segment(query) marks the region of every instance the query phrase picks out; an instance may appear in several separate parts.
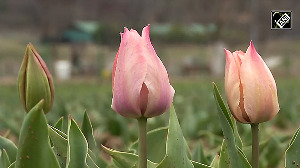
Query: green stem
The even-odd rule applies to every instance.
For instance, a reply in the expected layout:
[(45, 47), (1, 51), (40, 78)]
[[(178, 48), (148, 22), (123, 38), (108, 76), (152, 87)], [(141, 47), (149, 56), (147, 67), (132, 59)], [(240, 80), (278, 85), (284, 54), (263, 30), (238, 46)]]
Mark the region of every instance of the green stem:
[(147, 138), (146, 140), (147, 132), (147, 125), (146, 127), (147, 122), (147, 118), (142, 117), (138, 119), (139, 133), (139, 168), (147, 168)]
[(252, 125), (251, 123), (252, 137), (252, 168), (259, 168), (259, 124), (257, 123), (253, 123)]

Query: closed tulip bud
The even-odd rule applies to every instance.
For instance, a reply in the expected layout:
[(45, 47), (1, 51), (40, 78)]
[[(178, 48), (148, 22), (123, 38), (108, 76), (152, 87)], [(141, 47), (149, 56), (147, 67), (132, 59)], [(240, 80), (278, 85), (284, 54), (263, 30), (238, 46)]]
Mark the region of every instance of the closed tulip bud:
[(45, 63), (35, 49), (31, 43), (29, 43), (26, 49), (25, 54), (20, 70), (18, 80), (18, 88), (21, 100), (25, 108), (26, 112), (28, 112), (39, 102), (44, 98), (44, 102), (43, 109), (44, 113), (48, 113), (52, 106), (54, 98), (54, 90), (52, 77)]
[(232, 53), (225, 49), (226, 58), (225, 79), (225, 88), (227, 100), (232, 114), (239, 122), (246, 123), (259, 123), (267, 121), (272, 119), (279, 111), (279, 107), (277, 93), (277, 89), (275, 81), (269, 69), (261, 57), (257, 52), (251, 40), (250, 45), (245, 53), (241, 51), (236, 51)]
[(136, 30), (129, 30), (125, 27), (124, 33), (121, 33), (121, 43), (113, 65), (112, 80), (113, 97), (112, 102), (112, 109), (125, 117), (136, 118), (144, 117), (147, 118), (157, 116), (165, 112), (170, 106), (173, 100), (173, 97), (175, 92), (172, 86), (170, 85), (168, 75), (166, 69), (156, 53), (151, 43), (149, 35), (149, 25), (142, 30), (142, 36), (139, 35)]

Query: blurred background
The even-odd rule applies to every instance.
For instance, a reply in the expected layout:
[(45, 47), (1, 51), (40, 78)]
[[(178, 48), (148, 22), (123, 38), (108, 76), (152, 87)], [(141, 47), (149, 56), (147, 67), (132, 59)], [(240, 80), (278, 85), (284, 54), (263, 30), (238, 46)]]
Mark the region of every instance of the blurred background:
[[(130, 0), (126, 1), (122, 0), (42, 0), (0, 0), (0, 70), (1, 86), (0, 117), (0, 134), (4, 135), (10, 132), (9, 137), (17, 144), (18, 134), (25, 114), (18, 93), (16, 84), (18, 73), (27, 43), (31, 42), (45, 61), (55, 80), (55, 101), (52, 111), (47, 114), (48, 121), (52, 124), (62, 116), (70, 114), (80, 123), (85, 108), (91, 118), (97, 142), (119, 150), (126, 150), (137, 137), (136, 122), (117, 115), (111, 108), (111, 71), (114, 58), (117, 52), (120, 41), (119, 33), (124, 31), (124, 27), (135, 29), (140, 32), (145, 25), (150, 24), (150, 35), (152, 43), (158, 55), (168, 70), (171, 83), (176, 91), (174, 103), (183, 131), (192, 151), (201, 143), (203, 145), (206, 157), (210, 162), (222, 143), (222, 133), (217, 114), (213, 96), (211, 82), (215, 80), (224, 98), (224, 77), (225, 55), (223, 49), (246, 51), (251, 39), (258, 52), (269, 66), (277, 82), (280, 108), (280, 113), (270, 122), (262, 124), (262, 140), (267, 143), (262, 155), (267, 159), (263, 160), (263, 167), (282, 167), (283, 161), (283, 154), (292, 135), (300, 123), (300, 56), (300, 2), (296, 0), (255, 0), (249, 1), (229, 0), (225, 1), (217, 0), (163, 0)], [(292, 30), (271, 30), (271, 10), (292, 11)], [(168, 112), (159, 117), (149, 120), (149, 130), (162, 126), (168, 126)], [(239, 129), (246, 146), (250, 144), (250, 126), (239, 124)]]

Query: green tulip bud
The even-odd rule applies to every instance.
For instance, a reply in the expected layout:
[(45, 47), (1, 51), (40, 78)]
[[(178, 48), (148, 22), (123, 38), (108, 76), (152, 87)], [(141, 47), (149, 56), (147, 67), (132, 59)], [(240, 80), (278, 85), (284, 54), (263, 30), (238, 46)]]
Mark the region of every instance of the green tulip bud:
[(26, 48), (25, 55), (20, 68), (18, 79), (18, 88), (21, 100), (25, 108), (26, 112), (28, 112), (39, 102), (44, 98), (43, 110), (45, 114), (50, 111), (53, 103), (54, 97), (54, 91), (53, 80), (51, 75), (45, 63), (41, 57), (36, 51), (33, 45), (29, 43)]

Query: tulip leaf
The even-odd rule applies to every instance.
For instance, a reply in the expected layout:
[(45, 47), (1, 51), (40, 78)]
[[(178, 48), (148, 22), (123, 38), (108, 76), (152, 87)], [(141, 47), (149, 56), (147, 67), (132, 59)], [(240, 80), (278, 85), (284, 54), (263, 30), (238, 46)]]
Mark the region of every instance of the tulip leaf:
[[(245, 163), (240, 159), (236, 159), (240, 157), (240, 156), (239, 152), (236, 146), (236, 142), (235, 139), (233, 122), (232, 121), (229, 113), (224, 103), (217, 87), (214, 82), (213, 85), (213, 90), (215, 99), (217, 104), (218, 114), (218, 115), (220, 119), (223, 133), (228, 150), (228, 153), (230, 160), (231, 165), (233, 168), (238, 167), (245, 167)], [(249, 166), (251, 166), (246, 164), (247, 168)]]
[(162, 161), (157, 167), (158, 168), (171, 168), (169, 167), (176, 168), (192, 168), (194, 167), (192, 163), (189, 159), (188, 157), (188, 153), (186, 149), (186, 143), (182, 132), (176, 115), (175, 110), (173, 105), (171, 105), (170, 110), (170, 117), (168, 135), (166, 146), (166, 153), (165, 157)]
[(89, 148), (87, 156), (87, 161), (86, 161), (89, 168), (99, 168), (99, 166), (95, 163), (96, 159), (96, 157), (94, 153), (93, 153)]
[(194, 161), (192, 161), (192, 163), (194, 167), (195, 168), (214, 168), (212, 167), (207, 165)]
[[(66, 167), (67, 150), (68, 146), (67, 135), (62, 132), (56, 128), (53, 127), (49, 125), (48, 127), (51, 140), (53, 143), (53, 149), (59, 162), (61, 167)], [(88, 152), (87, 161), (87, 163), (90, 168), (95, 168), (99, 167), (95, 164), (94, 160), (96, 160), (96, 157), (90, 149)]]
[(55, 153), (58, 161), (60, 165), (60, 167), (66, 167), (67, 149), (67, 143), (68, 145), (67, 139), (67, 135), (62, 132), (56, 128), (49, 125), (48, 124), (49, 135), (53, 145), (53, 150)]
[(5, 149), (5, 151), (6, 151), (10, 161), (13, 162), (16, 160), (17, 150), (17, 148), (15, 144), (10, 140), (1, 136), (0, 137), (0, 148), (1, 150)]
[[(108, 148), (102, 145), (102, 147), (106, 153), (108, 153), (114, 160), (117, 164), (119, 168), (137, 168), (138, 166), (138, 155), (131, 153), (122, 152), (111, 149)], [(147, 167), (150, 168), (155, 168), (157, 165), (157, 163), (152, 162), (148, 160), (147, 163)]]
[(79, 128), (76, 122), (69, 116), (68, 125), (68, 141), (67, 158), (67, 162), (66, 167), (71, 168), (81, 168), (88, 167), (86, 162), (88, 151), (88, 144), (83, 134)]
[(55, 123), (54, 127), (60, 130), (61, 131), (63, 131), (63, 124), (64, 126), (63, 121), (64, 117), (63, 116)]
[(229, 159), (227, 146), (224, 140), (223, 140), (220, 153), (219, 162), (219, 168), (231, 168), (230, 159)]
[(4, 149), (0, 151), (0, 166), (1, 168), (5, 168), (9, 167), (10, 163), (11, 164), (7, 153), (5, 149)]
[(43, 105), (43, 99), (29, 111), (25, 117), (24, 121), (23, 121), (20, 133), (19, 140), (19, 148), (17, 154), (15, 168), (30, 168), (34, 167), (53, 168), (59, 168), (60, 166), (50, 145), (46, 118), (42, 109)]
[(200, 142), (199, 144), (193, 152), (192, 156), (192, 160), (195, 161), (205, 164), (209, 164), (208, 163), (206, 156), (204, 154), (202, 143)]
[(216, 154), (210, 165), (210, 166), (215, 168), (219, 168), (219, 164), (220, 156), (217, 154)]
[(85, 110), (82, 124), (82, 129), (81, 127), (82, 132), (87, 140), (88, 141), (88, 145), (90, 149), (94, 149), (97, 146), (96, 143), (93, 133), (93, 130), (91, 122), (88, 116), (86, 111)]
[(299, 127), (293, 136), (291, 141), (285, 153), (285, 167), (290, 168), (298, 168), (300, 165), (300, 127)]
[[(147, 158), (152, 161), (158, 163), (162, 161), (165, 155), (166, 151), (166, 143), (168, 131), (168, 128), (166, 127), (162, 127), (148, 132), (147, 135), (147, 146), (152, 148), (150, 149), (152, 150), (147, 150)], [(133, 151), (136, 155), (138, 152), (138, 141), (136, 141), (131, 145), (130, 150)]]
[(17, 162), (13, 162), (12, 164), (11, 162), (11, 166), (10, 164), (8, 168), (15, 168), (15, 163)]
[(238, 132), (237, 125), (236, 126), (236, 121), (233, 121), (234, 128), (233, 132), (234, 130), (234, 134), (236, 145), (240, 148), (244, 147), (243, 146), (243, 143), (241, 138)]

